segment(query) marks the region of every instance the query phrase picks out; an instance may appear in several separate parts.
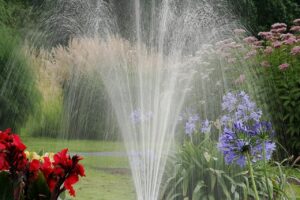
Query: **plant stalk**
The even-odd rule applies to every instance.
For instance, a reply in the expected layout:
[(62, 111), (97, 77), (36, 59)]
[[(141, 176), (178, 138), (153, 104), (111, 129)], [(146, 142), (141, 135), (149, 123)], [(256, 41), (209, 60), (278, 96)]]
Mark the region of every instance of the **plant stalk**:
[(253, 169), (249, 153), (247, 152), (246, 154), (247, 158), (247, 162), (250, 175), (251, 179), (254, 192), (255, 198), (255, 200), (259, 200), (258, 192), (257, 189), (254, 178)]
[(265, 142), (263, 142), (263, 156), (264, 168), (263, 172), (264, 170), (264, 174), (267, 187), (268, 195), (268, 199), (271, 200), (272, 200), (271, 195), (272, 197), (269, 184), (268, 179), (267, 173), (267, 169), (266, 166), (267, 168), (266, 155), (266, 149)]

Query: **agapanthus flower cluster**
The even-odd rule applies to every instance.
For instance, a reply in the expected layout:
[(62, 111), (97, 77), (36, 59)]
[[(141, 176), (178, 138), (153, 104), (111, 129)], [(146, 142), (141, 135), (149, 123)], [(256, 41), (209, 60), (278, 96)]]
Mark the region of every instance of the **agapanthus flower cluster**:
[(132, 112), (130, 115), (131, 121), (135, 124), (150, 120), (152, 118), (153, 114), (151, 111), (144, 113), (142, 112), (138, 109), (133, 111)]
[(211, 126), (211, 122), (207, 119), (201, 121), (199, 115), (197, 114), (186, 113), (184, 117), (182, 115), (180, 118), (181, 121), (185, 121), (184, 127), (185, 133), (186, 135), (191, 136), (195, 133), (198, 132), (202, 133), (206, 133), (210, 132)]
[(265, 150), (265, 159), (269, 160), (276, 146), (272, 141), (272, 137), (274, 136), (274, 132), (272, 129), (271, 123), (259, 120), (261, 119), (262, 112), (256, 108), (255, 103), (251, 101), (249, 96), (244, 92), (236, 93), (229, 93), (224, 96), (222, 106), (223, 110), (227, 113), (222, 117), (223, 121), (223, 133), (220, 135), (218, 145), (219, 150), (224, 154), (225, 162), (229, 164), (235, 163), (242, 167), (246, 165), (246, 159), (247, 153), (254, 163), (255, 162), (263, 159), (263, 153)]
[(225, 114), (221, 117), (221, 124), (225, 126), (231, 125), (234, 122), (250, 122), (248, 121), (258, 122), (260, 119), (262, 115), (262, 111), (257, 108), (255, 103), (251, 101), (249, 95), (247, 94), (243, 91), (236, 93), (228, 92), (227, 94), (223, 96), (222, 109)]

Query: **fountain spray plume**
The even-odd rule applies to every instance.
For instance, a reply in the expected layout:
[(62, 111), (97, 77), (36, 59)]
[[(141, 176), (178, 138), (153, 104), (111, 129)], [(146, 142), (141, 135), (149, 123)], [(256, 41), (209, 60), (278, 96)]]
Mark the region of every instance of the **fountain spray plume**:
[[(174, 135), (179, 114), (182, 108), (186, 94), (190, 89), (191, 82), (195, 73), (204, 69), (205, 65), (201, 63), (201, 54), (196, 54), (206, 43), (212, 43), (222, 37), (224, 32), (232, 27), (228, 22), (230, 15), (220, 14), (223, 1), (213, 2), (204, 0), (199, 2), (191, 0), (186, 1), (172, 0), (159, 1), (155, 0), (150, 1), (134, 0), (130, 1), (134, 15), (128, 13), (131, 23), (128, 38), (122, 38), (122, 32), (119, 28), (122, 21), (116, 17), (119, 13), (114, 13), (116, 2), (112, 3), (105, 1), (88, 1), (78, 0), (68, 1), (58, 0), (65, 6), (53, 14), (48, 21), (49, 27), (63, 27), (53, 34), (61, 36), (53, 39), (73, 38), (65, 49), (65, 59), (68, 59), (68, 65), (75, 66), (70, 68), (71, 74), (81, 73), (80, 69), (89, 70), (100, 78), (105, 87), (116, 115), (128, 155), (137, 196), (137, 200), (155, 200), (160, 198), (160, 188), (168, 154)], [(78, 51), (74, 51), (75, 46)]]

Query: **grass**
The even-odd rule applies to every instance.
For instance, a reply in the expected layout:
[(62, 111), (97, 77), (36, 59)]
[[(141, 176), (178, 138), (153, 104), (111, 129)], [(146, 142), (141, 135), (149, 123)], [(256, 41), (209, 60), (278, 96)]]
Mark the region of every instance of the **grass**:
[(55, 152), (59, 151), (65, 148), (68, 148), (70, 152), (104, 152), (121, 151), (125, 151), (124, 148), (123, 144), (120, 142), (107, 141), (93, 140), (63, 140), (52, 138), (33, 137), (27, 136), (21, 136), (22, 140), (27, 146), (27, 150), (31, 151), (40, 152), (40, 151)]
[[(75, 186), (76, 194), (76, 198), (72, 198), (70, 199), (83, 200), (134, 200), (135, 198), (135, 194), (132, 179), (130, 173), (128, 161), (126, 157), (93, 156), (85, 156), (81, 163), (85, 166), (86, 173), (86, 177), (81, 178), (79, 182)], [(75, 140), (65, 141), (57, 139), (47, 138), (37, 138), (26, 136), (22, 136), (22, 141), (26, 144), (29, 151), (34, 151), (38, 152), (42, 150), (50, 152), (56, 152), (68, 147), (71, 152), (100, 152), (123, 151), (125, 150), (121, 142), (101, 141), (79, 140)]]

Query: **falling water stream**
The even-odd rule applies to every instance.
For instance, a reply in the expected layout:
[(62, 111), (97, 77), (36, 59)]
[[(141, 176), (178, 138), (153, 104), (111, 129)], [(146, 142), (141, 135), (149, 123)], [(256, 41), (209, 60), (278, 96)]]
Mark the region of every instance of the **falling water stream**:
[[(202, 58), (200, 52), (204, 45), (212, 43), (222, 38), (226, 38), (225, 33), (234, 26), (233, 19), (226, 11), (222, 1), (201, 0), (197, 1), (189, 0), (184, 1), (178, 0), (140, 0), (128, 1), (130, 9), (126, 11), (128, 20), (126, 30), (127, 34), (122, 34), (121, 25), (113, 8), (115, 4), (104, 1), (96, 1), (74, 0), (67, 3), (61, 0), (68, 5), (55, 13), (47, 22), (54, 28), (56, 23), (63, 28), (51, 30), (59, 32), (71, 32), (77, 37), (72, 41), (73, 46), (78, 46), (82, 53), (68, 54), (72, 59), (72, 66), (83, 66), (90, 69), (100, 77), (105, 87), (117, 118), (130, 163), (136, 194), (138, 200), (156, 200), (160, 198), (160, 188), (169, 150), (172, 144), (179, 115), (185, 100), (186, 94), (190, 91), (194, 73), (205, 70), (205, 65), (201, 62)], [(219, 79), (223, 80), (221, 74)]]

